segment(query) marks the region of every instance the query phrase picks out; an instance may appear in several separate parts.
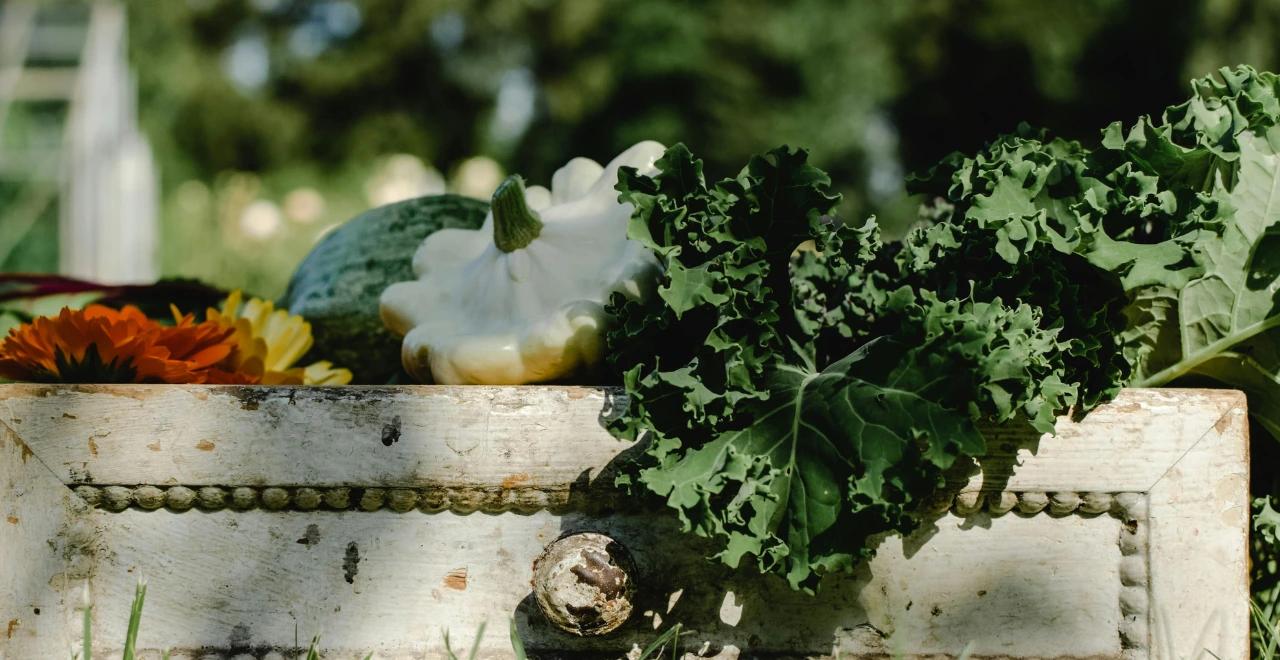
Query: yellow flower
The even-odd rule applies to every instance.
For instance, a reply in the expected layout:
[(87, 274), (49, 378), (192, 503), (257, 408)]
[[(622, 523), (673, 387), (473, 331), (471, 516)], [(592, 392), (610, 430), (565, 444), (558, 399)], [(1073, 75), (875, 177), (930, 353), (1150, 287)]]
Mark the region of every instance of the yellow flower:
[(351, 381), (352, 373), (346, 369), (335, 369), (329, 361), (319, 361), (305, 367), (294, 366), (313, 345), (310, 325), (301, 316), (291, 315), (285, 309), (276, 310), (272, 302), (254, 298), (244, 301), (239, 290), (231, 293), (218, 310), (210, 307), (207, 311), (207, 320), (235, 330), (233, 335), (237, 348), (228, 359), (234, 371), (259, 376), (263, 384), (345, 385)]

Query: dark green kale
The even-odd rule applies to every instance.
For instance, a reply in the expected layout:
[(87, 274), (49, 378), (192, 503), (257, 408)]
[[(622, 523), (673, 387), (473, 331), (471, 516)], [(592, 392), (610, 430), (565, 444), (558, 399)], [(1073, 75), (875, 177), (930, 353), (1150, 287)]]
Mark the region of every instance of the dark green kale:
[(734, 566), (746, 559), (804, 589), (813, 589), (823, 573), (847, 568), (869, 554), (876, 534), (911, 530), (922, 501), (943, 484), (946, 470), (986, 451), (981, 427), (1017, 421), (1046, 433), (1069, 407), (1085, 412), (1127, 385), (1207, 382), (1247, 390), (1254, 419), (1280, 437), (1280, 92), (1278, 77), (1243, 67), (1193, 83), (1194, 97), (1156, 119), (1105, 128), (1095, 149), (1023, 126), (973, 155), (953, 154), (909, 185), (923, 196), (922, 223), (899, 242), (883, 242), (873, 221), (852, 227), (832, 216), (837, 203), (826, 174), (809, 164), (804, 152), (782, 148), (753, 159), (738, 176), (709, 184), (697, 159), (680, 144), (668, 151), (652, 177), (625, 170), (620, 178), (621, 199), (636, 206), (628, 234), (658, 255), (667, 269), (657, 294), (644, 301), (614, 301), (618, 322), (608, 336), (611, 359), (628, 392), (627, 408), (612, 428), (624, 438), (647, 438), (647, 464), (633, 478), (667, 500), (688, 529), (721, 543), (720, 559)]

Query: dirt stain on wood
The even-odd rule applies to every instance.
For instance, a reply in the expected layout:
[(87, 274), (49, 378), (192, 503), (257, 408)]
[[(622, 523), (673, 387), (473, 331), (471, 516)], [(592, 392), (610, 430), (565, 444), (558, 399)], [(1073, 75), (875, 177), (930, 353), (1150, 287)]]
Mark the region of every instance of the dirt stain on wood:
[(241, 408), (246, 411), (254, 411), (258, 410), (262, 402), (266, 401), (272, 394), (270, 388), (243, 387), (236, 387), (225, 390), (241, 402)]
[(207, 439), (203, 439), (195, 445), (195, 448), (201, 451), (209, 452), (214, 450), (216, 446), (215, 443)]
[(532, 479), (531, 475), (527, 473), (517, 473), (504, 478), (501, 483), (502, 489), (511, 489), (528, 482)]
[(1215, 431), (1220, 434), (1226, 434), (1230, 429), (1236, 415), (1236, 410), (1232, 410), (1224, 414), (1215, 422), (1214, 427)]
[(96, 442), (94, 437), (91, 436), (88, 440), (88, 448), (91, 455), (95, 457), (99, 455), (98, 446)]
[(19, 524), (20, 520), (17, 516), (10, 515), (6, 517), (6, 521), (10, 524), (15, 525)]
[(381, 435), (381, 441), (384, 446), (389, 447), (400, 440), (401, 434), (402, 421), (400, 415), (395, 415), (390, 423), (383, 425)]
[(30, 448), (23, 442), (19, 441), (19, 445), (21, 446), (21, 461), (25, 464), (30, 457), (34, 456), (34, 454)]
[(10, 619), (7, 625), (6, 634), (6, 639), (12, 639), (13, 635), (21, 623), (18, 619)]
[(158, 440), (153, 443), (147, 444), (146, 448), (154, 452), (161, 452), (161, 444), (159, 440)]
[(298, 539), (296, 543), (308, 546), (318, 543), (320, 539), (320, 533), (317, 524), (309, 524), (306, 529), (303, 537)]
[(443, 582), (444, 586), (451, 589), (462, 591), (466, 590), (468, 583), (468, 571), (466, 567), (452, 569), (446, 575)]
[(248, 648), (252, 639), (252, 632), (248, 625), (242, 623), (238, 623), (233, 627), (228, 640), (231, 649)]
[(358, 545), (355, 541), (351, 541), (346, 547), (343, 564), (344, 576), (345, 581), (349, 584), (354, 584), (354, 580), (358, 573), (358, 565), (360, 558)]

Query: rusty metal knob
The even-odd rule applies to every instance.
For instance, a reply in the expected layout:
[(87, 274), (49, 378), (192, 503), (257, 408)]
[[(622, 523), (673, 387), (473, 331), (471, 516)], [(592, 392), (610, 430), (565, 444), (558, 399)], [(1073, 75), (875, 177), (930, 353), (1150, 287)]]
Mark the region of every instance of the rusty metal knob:
[(622, 545), (603, 534), (587, 532), (567, 535), (548, 545), (533, 564), (533, 591), (540, 609), (548, 620), (563, 631), (580, 636), (594, 636), (606, 634), (618, 628), (629, 618), (633, 610), (636, 571), (630, 555)]

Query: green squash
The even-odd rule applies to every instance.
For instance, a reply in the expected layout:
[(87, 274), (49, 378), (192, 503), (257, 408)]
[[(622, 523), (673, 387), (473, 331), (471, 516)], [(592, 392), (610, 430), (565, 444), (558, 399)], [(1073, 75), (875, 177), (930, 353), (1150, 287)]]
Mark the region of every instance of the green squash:
[(348, 221), (325, 237), (306, 257), (296, 271), (280, 304), (310, 322), (315, 343), (310, 355), (315, 359), (325, 359), (354, 372), (353, 383), (378, 384), (397, 382), (403, 380), (400, 353), (401, 339), (385, 329), (379, 315), (379, 295), (392, 283), (414, 279), (410, 260), (426, 236), (442, 228), (476, 229), (482, 225), (489, 207), (486, 202), (455, 195), (439, 195), (412, 199), (369, 210)]

